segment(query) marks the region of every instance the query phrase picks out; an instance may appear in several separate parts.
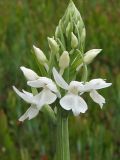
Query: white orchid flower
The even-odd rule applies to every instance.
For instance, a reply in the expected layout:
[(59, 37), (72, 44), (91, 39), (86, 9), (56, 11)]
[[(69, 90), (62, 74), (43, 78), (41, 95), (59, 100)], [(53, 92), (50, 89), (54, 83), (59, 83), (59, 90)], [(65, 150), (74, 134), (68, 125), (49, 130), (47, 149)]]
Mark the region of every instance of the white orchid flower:
[(83, 98), (79, 96), (79, 94), (80, 90), (84, 87), (83, 86), (82, 82), (74, 81), (73, 81), (68, 85), (62, 77), (56, 70), (57, 69), (53, 68), (53, 75), (56, 82), (58, 86), (59, 86), (64, 89), (68, 91), (66, 95), (65, 96), (61, 98), (60, 103), (61, 107), (66, 110), (72, 110), (73, 114), (76, 116), (77, 116), (81, 113), (85, 113), (87, 109), (88, 108), (86, 103)]
[(105, 98), (99, 94), (96, 90), (97, 90), (108, 87), (112, 85), (112, 83), (106, 83), (106, 81), (102, 79), (98, 78), (100, 79), (94, 79), (88, 82), (87, 81), (82, 89), (81, 87), (81, 91), (82, 93), (86, 92), (90, 92), (90, 96), (93, 100), (95, 102), (99, 104), (102, 109), (104, 102), (105, 104)]
[(36, 101), (35, 103), (33, 94), (28, 92), (24, 90), (21, 90), (24, 92), (20, 92), (14, 85), (13, 87), (14, 91), (25, 101), (28, 103), (32, 104), (31, 105), (28, 109), (19, 119), (19, 121), (23, 121), (28, 118), (29, 120), (37, 116), (39, 112), (41, 106), (38, 107)]
[(27, 83), (28, 85), (33, 87), (40, 88), (42, 87), (43, 89), (42, 91), (34, 96), (33, 95), (32, 93), (27, 92), (23, 90), (23, 92), (20, 92), (14, 85), (13, 87), (14, 91), (24, 100), (28, 103), (32, 104), (31, 105), (27, 111), (23, 114), (24, 115), (20, 117), (19, 121), (23, 121), (28, 118), (29, 120), (33, 118), (38, 115), (40, 108), (41, 110), (43, 106), (47, 104), (48, 104), (48, 105), (53, 103), (57, 98), (57, 96), (60, 97), (60, 95), (59, 91), (58, 91), (56, 86), (51, 79), (45, 77), (41, 77), (37, 80), (33, 81), (28, 81)]
[(32, 87), (39, 88), (43, 88), (43, 90), (35, 96), (35, 101), (36, 101), (39, 106), (40, 104), (40, 106), (45, 104), (49, 104), (53, 103), (56, 99), (58, 96), (60, 99), (60, 95), (61, 96), (55, 84), (51, 79), (44, 77), (40, 77), (39, 79), (32, 81), (28, 81), (27, 84)]

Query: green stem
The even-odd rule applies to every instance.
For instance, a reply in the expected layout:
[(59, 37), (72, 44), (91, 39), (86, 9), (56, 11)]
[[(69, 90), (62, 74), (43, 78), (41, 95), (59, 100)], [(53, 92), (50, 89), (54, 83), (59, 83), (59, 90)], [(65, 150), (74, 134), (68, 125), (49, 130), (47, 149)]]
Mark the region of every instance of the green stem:
[(58, 109), (57, 118), (57, 147), (56, 160), (70, 160), (70, 156), (69, 145), (69, 138), (68, 123), (68, 117), (67, 115), (63, 115), (62, 110), (61, 108)]
[(85, 83), (87, 80), (88, 75), (87, 66), (86, 64), (83, 64), (83, 70), (82, 81)]

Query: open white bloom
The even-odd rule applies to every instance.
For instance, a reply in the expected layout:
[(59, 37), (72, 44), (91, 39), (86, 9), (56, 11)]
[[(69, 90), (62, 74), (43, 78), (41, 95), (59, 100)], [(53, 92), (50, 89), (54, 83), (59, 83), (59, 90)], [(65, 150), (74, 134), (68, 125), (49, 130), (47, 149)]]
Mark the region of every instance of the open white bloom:
[(62, 77), (56, 70), (57, 69), (53, 68), (53, 75), (55, 80), (58, 85), (59, 86), (64, 89), (68, 91), (66, 95), (65, 96), (61, 98), (60, 103), (61, 107), (65, 109), (66, 110), (72, 110), (73, 114), (76, 116), (80, 114), (81, 113), (85, 113), (87, 109), (88, 108), (86, 103), (83, 98), (79, 96), (79, 93), (83, 87), (83, 84), (81, 82), (75, 81), (70, 82), (69, 86)]
[(40, 78), (34, 81), (28, 81), (27, 84), (32, 87), (39, 88), (43, 88), (43, 90), (35, 96), (35, 100), (37, 103), (37, 104), (41, 106), (42, 105), (49, 104), (53, 103), (56, 99), (58, 96), (60, 99), (60, 94), (55, 84), (51, 79), (44, 77), (40, 77)]
[(19, 121), (23, 121), (28, 118), (29, 120), (33, 118), (38, 114), (40, 109), (45, 105), (47, 104), (51, 104), (56, 100), (57, 96), (60, 97), (60, 95), (59, 91), (58, 91), (56, 86), (51, 79), (45, 77), (41, 77), (37, 80), (33, 81), (29, 81), (27, 82), (28, 84), (29, 85), (33, 87), (39, 88), (43, 88), (43, 90), (39, 93), (34, 96), (33, 95), (32, 93), (27, 92), (23, 90), (23, 92), (20, 92), (17, 88), (13, 86), (14, 91), (24, 100), (28, 103), (32, 104), (31, 105), (29, 109), (20, 117)]
[(30, 81), (38, 79), (39, 77), (34, 71), (30, 69), (23, 66), (20, 67), (20, 68), (22, 71), (26, 79)]
[(105, 80), (98, 78), (100, 79), (94, 79), (88, 82), (87, 81), (82, 89), (81, 87), (81, 91), (82, 93), (86, 92), (90, 92), (90, 96), (93, 100), (95, 102), (99, 104), (102, 109), (104, 102), (105, 104), (105, 98), (99, 94), (96, 90), (97, 90), (108, 87), (112, 85), (112, 83), (106, 83)]

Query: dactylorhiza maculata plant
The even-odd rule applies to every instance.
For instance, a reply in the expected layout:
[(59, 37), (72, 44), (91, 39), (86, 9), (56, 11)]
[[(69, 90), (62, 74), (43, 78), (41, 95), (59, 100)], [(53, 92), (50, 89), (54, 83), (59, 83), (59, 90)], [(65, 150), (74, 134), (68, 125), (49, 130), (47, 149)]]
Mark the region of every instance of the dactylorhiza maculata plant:
[[(86, 32), (85, 27), (83, 21), (79, 12), (72, 1), (70, 1), (69, 5), (64, 15), (56, 28), (55, 34), (52, 38), (48, 38), (48, 44), (50, 49), (50, 53), (48, 58), (43, 52), (43, 51), (35, 46), (33, 48), (40, 70), (40, 76), (32, 70), (25, 67), (20, 67), (24, 75), (27, 80), (27, 85), (31, 87), (31, 93), (24, 90), (20, 91), (14, 86), (13, 87), (14, 91), (25, 101), (31, 105), (26, 112), (19, 118), (19, 121), (23, 121), (27, 119), (31, 119), (36, 117), (39, 113), (39, 111), (43, 111), (44, 113), (49, 115), (56, 125), (57, 134), (56, 139), (56, 160), (70, 160), (69, 145), (68, 119), (72, 112), (74, 116), (78, 116), (83, 113), (85, 113), (88, 109), (87, 103), (85, 101), (81, 96), (87, 92), (88, 92), (93, 101), (99, 105), (102, 108), (105, 102), (105, 98), (97, 92), (97, 90), (111, 86), (111, 83), (107, 83), (104, 79), (100, 78), (94, 79), (87, 81), (87, 67), (93, 60), (101, 51), (101, 49), (93, 49), (84, 53), (85, 39)], [(76, 80), (77, 75), (80, 74), (79, 70), (82, 70), (81, 76), (81, 80)]]

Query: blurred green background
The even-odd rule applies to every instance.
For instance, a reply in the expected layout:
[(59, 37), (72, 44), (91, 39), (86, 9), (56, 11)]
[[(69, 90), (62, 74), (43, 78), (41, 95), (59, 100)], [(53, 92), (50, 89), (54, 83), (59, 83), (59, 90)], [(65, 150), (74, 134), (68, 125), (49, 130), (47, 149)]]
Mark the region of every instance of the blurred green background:
[[(48, 48), (47, 43), (47, 36), (51, 36), (54, 34), (55, 28), (59, 20), (63, 15), (69, 1), (67, 0), (14, 0), (0, 0), (0, 160), (53, 160), (55, 152), (55, 126), (50, 123), (48, 118), (41, 113), (34, 119), (30, 121), (25, 121), (24, 125), (18, 122), (18, 118), (25, 111), (28, 106), (16, 96), (12, 89), (13, 84), (19, 88), (23, 88), (27, 89), (26, 82), (19, 68), (22, 65), (38, 70), (31, 53), (32, 45), (34, 44), (39, 47), (45, 52), (47, 53)], [(119, 19), (120, 13), (120, 0), (73, 0), (80, 11), (84, 21), (87, 30), (86, 47), (86, 51), (93, 48), (102, 48), (103, 50), (100, 54), (89, 67), (89, 79), (101, 77), (102, 78), (106, 78), (108, 82), (112, 82), (113, 83), (112, 87), (103, 90), (102, 93), (106, 99), (106, 103), (101, 111), (99, 106), (93, 103), (91, 99), (88, 99), (89, 109), (86, 113), (76, 118), (75, 117), (71, 117), (69, 122), (70, 138), (71, 160), (120, 160), (120, 67), (120, 23)]]

